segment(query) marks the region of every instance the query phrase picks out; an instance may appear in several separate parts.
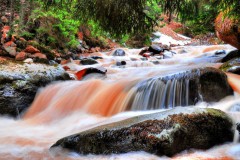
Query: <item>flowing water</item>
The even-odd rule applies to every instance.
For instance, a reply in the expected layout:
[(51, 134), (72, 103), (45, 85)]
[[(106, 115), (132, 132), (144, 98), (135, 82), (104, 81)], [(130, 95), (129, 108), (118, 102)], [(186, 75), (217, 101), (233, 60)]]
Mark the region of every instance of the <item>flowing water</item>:
[[(125, 57), (113, 57), (111, 53), (94, 53), (95, 55), (103, 57), (95, 67), (105, 66), (108, 69), (107, 76), (103, 79), (97, 79), (85, 77), (83, 81), (78, 81), (56, 82), (40, 90), (29, 110), (19, 120), (15, 120), (8, 117), (0, 117), (0, 159), (6, 160), (15, 159), (42, 159), (46, 160), (53, 159), (85, 160), (92, 159), (130, 159), (147, 159), (151, 160), (160, 159), (236, 159), (240, 156), (240, 143), (232, 143), (219, 146), (206, 151), (185, 151), (171, 158), (167, 157), (159, 157), (143, 152), (134, 152), (125, 154), (101, 155), (90, 155), (84, 156), (73, 153), (69, 154), (65, 153), (50, 153), (48, 148), (60, 138), (104, 124), (122, 120), (133, 116), (155, 112), (160, 110), (164, 110), (179, 106), (186, 106), (191, 105), (189, 101), (189, 78), (177, 78), (180, 75), (185, 75), (190, 69), (205, 67), (213, 67), (217, 68), (222, 64), (216, 63), (222, 57), (214, 56), (214, 50), (224, 49), (228, 51), (235, 49), (227, 45), (221, 46), (177, 47), (173, 50), (178, 53), (172, 58), (163, 60), (153, 57), (144, 62), (138, 54), (140, 50), (133, 50), (125, 49), (127, 54)], [(232, 74), (228, 74), (229, 83), (235, 91), (235, 96), (228, 97), (217, 103), (213, 104), (201, 103), (197, 104), (198, 107), (211, 107), (220, 109), (227, 112), (232, 116), (234, 120), (240, 122), (239, 107), (235, 107), (240, 104), (240, 77)], [(90, 66), (81, 66), (72, 62), (66, 65), (71, 69), (71, 74)], [(115, 63), (125, 61), (127, 65), (118, 67)], [(163, 79), (167, 76), (176, 76), (175, 79)], [(180, 54), (183, 51), (187, 53)]]

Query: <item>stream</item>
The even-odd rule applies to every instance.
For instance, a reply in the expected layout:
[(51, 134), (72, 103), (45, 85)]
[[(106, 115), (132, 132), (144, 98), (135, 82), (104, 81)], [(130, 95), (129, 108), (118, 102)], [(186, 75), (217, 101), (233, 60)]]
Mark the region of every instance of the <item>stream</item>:
[[(0, 117), (0, 159), (3, 160), (49, 160), (56, 159), (79, 160), (106, 160), (110, 159), (119, 160), (148, 160), (167, 159), (180, 160), (187, 159), (192, 160), (203, 159), (210, 160), (214, 159), (225, 160), (238, 159), (240, 156), (240, 145), (238, 142), (238, 134), (236, 132), (235, 142), (221, 145), (205, 151), (199, 150), (194, 150), (184, 151), (172, 157), (158, 156), (143, 152), (134, 152), (122, 154), (102, 155), (79, 155), (75, 153), (57, 153), (49, 152), (49, 147), (61, 138), (76, 133), (101, 125), (121, 120), (138, 115), (162, 111), (176, 107), (193, 106), (189, 100), (189, 82), (187, 79), (171, 81), (163, 83), (161, 77), (177, 74), (184, 74), (190, 70), (206, 67), (218, 68), (222, 64), (217, 62), (225, 55), (217, 55), (213, 54), (218, 50), (224, 50), (228, 52), (235, 49), (229, 45), (219, 45), (217, 46), (184, 46), (171, 48), (175, 53), (172, 58), (166, 59), (161, 59), (158, 57), (152, 57), (145, 59), (138, 55), (141, 49), (130, 49), (124, 48), (126, 56), (113, 56), (113, 52), (99, 53), (92, 53), (91, 56), (100, 56), (104, 59), (98, 59), (98, 64), (87, 66), (80, 65), (73, 61), (64, 65), (70, 68), (69, 74), (73, 74), (88, 67), (94, 67), (99, 68), (103, 67), (107, 69), (107, 74), (103, 77), (96, 74), (90, 74), (86, 76), (80, 81), (75, 81), (55, 82), (40, 90), (31, 106), (22, 117), (18, 120), (7, 117)], [(228, 74), (228, 80), (232, 87), (235, 91), (234, 96), (227, 97), (218, 102), (214, 103), (198, 102), (195, 106), (204, 108), (210, 107), (222, 110), (226, 112), (233, 118), (235, 122), (240, 122), (240, 115), (238, 111), (240, 110), (240, 76)], [(115, 65), (119, 62), (126, 62), (126, 65)], [(86, 57), (90, 55), (82, 55)]]

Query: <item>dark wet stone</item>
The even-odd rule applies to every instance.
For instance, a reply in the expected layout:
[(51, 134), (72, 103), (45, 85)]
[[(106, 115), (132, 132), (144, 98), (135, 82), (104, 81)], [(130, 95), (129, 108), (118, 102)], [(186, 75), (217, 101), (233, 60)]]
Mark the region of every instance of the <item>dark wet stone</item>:
[(75, 74), (78, 80), (85, 80), (94, 78), (95, 79), (102, 79), (106, 77), (107, 69), (106, 69), (102, 67), (90, 67), (79, 71)]
[(237, 123), (236, 126), (237, 131), (238, 129), (239, 135), (240, 133), (240, 123)]
[(148, 51), (153, 53), (153, 56), (155, 54), (159, 54), (164, 51), (164, 49), (157, 45), (154, 44), (150, 46), (148, 50)]
[(226, 54), (226, 51), (224, 50), (217, 50), (215, 53), (215, 55), (222, 55)]
[(227, 77), (223, 71), (214, 68), (206, 67), (208, 68), (195, 69), (186, 72), (181, 75), (180, 74), (174, 75), (177, 76), (179, 80), (180, 79), (189, 79), (189, 104), (194, 104), (198, 102), (204, 101), (205, 102), (217, 102), (222, 99), (226, 97), (226, 96), (233, 95), (233, 91), (229, 84), (228, 85)]
[(38, 63), (46, 64), (50, 64), (49, 60), (47, 59), (35, 57), (34, 59), (33, 57), (33, 62)]
[(31, 64), (25, 65), (27, 64), (15, 63), (17, 64), (11, 62), (0, 66), (1, 69), (0, 74), (0, 115), (6, 115), (16, 117), (21, 115), (30, 105), (32, 103), (38, 89), (45, 86), (53, 81), (60, 80), (68, 80), (70, 79), (69, 75), (65, 72), (63, 68), (59, 66), (49, 66), (42, 64)]
[(228, 72), (229, 72), (240, 75), (240, 66), (232, 66), (234, 67), (230, 67), (230, 68), (225, 71)]
[(150, 48), (146, 47), (144, 48), (140, 51), (139, 55), (143, 55), (144, 53), (148, 52), (148, 49)]
[(87, 70), (85, 74), (85, 75), (93, 73), (97, 73), (104, 74), (104, 76), (107, 72), (107, 69), (106, 69), (102, 67), (95, 68), (91, 67), (89, 68), (87, 68)]
[(223, 63), (235, 58), (239, 58), (240, 56), (240, 50), (235, 50), (230, 52), (222, 59), (221, 63), (222, 62)]
[(95, 60), (99, 59), (103, 59), (103, 57), (97, 56), (91, 56), (91, 58)]
[[(227, 80), (227, 76), (221, 71), (217, 69), (213, 68), (205, 68), (200, 71), (199, 82), (197, 78), (195, 81), (195, 84), (198, 84), (195, 87), (198, 87), (198, 96), (197, 101), (213, 102), (217, 102), (224, 98), (228, 96), (233, 95), (233, 91), (229, 84)], [(194, 88), (194, 82), (192, 81), (190, 81), (190, 87), (192, 87)], [(192, 94), (191, 89), (190, 90), (190, 94)], [(195, 94), (197, 93), (196, 91)]]
[(233, 125), (231, 119), (226, 114), (219, 110), (211, 109), (190, 108), (186, 107), (187, 108), (177, 108), (168, 111), (144, 115), (131, 118), (121, 121), (97, 127), (80, 133), (63, 138), (58, 141), (51, 147), (51, 151), (60, 152), (65, 151), (76, 152), (82, 154), (108, 154), (125, 153), (135, 151), (145, 151), (154, 154), (172, 156), (182, 151), (189, 149), (207, 149), (215, 145), (216, 145), (232, 141), (233, 137), (233, 131), (232, 129)]
[(81, 60), (81, 64), (84, 65), (91, 65), (99, 63), (95, 60), (91, 58), (85, 58)]
[(124, 50), (122, 49), (117, 49), (113, 52), (112, 56), (125, 56), (126, 54)]
[(116, 65), (119, 66), (125, 66), (127, 64), (126, 61), (120, 61), (122, 62), (117, 62)]
[(233, 73), (238, 74), (240, 75), (240, 56), (239, 58), (235, 58), (228, 61), (223, 64), (220, 68), (222, 71), (229, 72)]

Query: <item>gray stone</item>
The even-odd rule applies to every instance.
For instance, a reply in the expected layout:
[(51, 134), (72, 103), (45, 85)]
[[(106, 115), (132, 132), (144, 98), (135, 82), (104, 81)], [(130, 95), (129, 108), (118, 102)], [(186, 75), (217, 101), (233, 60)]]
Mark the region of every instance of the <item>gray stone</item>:
[(216, 145), (232, 141), (233, 137), (233, 131), (232, 129), (233, 125), (231, 120), (223, 111), (213, 109), (191, 108), (186, 107), (182, 108), (177, 108), (168, 111), (144, 115), (131, 118), (121, 121), (101, 126), (63, 138), (58, 141), (49, 149), (54, 152), (65, 151), (76, 152), (82, 154), (102, 154), (125, 153), (135, 151), (143, 151), (159, 155), (164, 155), (171, 156), (184, 150), (193, 148), (196, 149), (207, 149), (215, 145)]
[(80, 61), (82, 65), (91, 65), (99, 63), (95, 60), (91, 58), (85, 58)]
[(32, 102), (38, 89), (45, 86), (53, 81), (60, 80), (66, 80), (70, 79), (69, 75), (65, 72), (63, 68), (59, 66), (50, 66), (42, 64), (34, 64), (20, 63), (8, 62), (8, 63), (0, 65), (0, 115), (6, 115), (16, 117), (21, 115), (29, 106)]
[(112, 56), (125, 56), (126, 54), (124, 50), (122, 49), (117, 49), (113, 52)]

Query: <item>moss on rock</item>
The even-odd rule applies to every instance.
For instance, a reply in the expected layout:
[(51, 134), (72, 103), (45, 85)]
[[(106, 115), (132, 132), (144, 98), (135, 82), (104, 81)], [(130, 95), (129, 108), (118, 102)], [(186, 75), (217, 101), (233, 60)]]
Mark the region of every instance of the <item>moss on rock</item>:
[(159, 155), (163, 155), (172, 156), (184, 150), (193, 148), (198, 149), (207, 149), (215, 145), (230, 141), (232, 141), (233, 136), (233, 132), (232, 128), (233, 124), (231, 119), (223, 112), (219, 110), (211, 109), (190, 108), (187, 107), (183, 108), (176, 108), (168, 111), (139, 116), (106, 125), (101, 126), (61, 139), (54, 144), (50, 150), (61, 149), (77, 152), (81, 154), (101, 154), (124, 153), (135, 151), (143, 151)]

